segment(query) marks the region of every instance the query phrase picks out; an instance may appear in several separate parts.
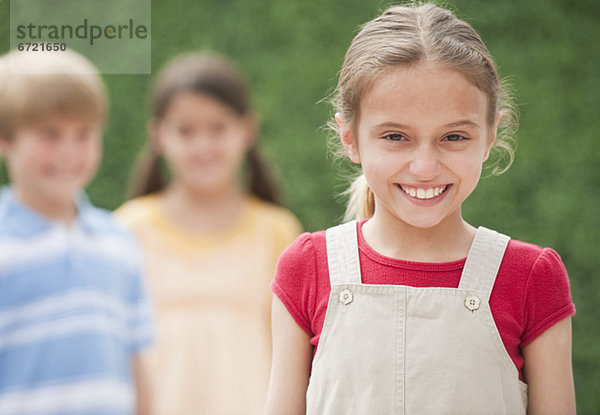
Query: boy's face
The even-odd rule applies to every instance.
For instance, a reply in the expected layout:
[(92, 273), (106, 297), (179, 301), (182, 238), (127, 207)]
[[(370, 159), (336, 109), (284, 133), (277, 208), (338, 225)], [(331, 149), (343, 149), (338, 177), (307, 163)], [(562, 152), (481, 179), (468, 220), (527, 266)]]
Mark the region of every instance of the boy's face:
[(98, 123), (85, 121), (79, 119), (63, 117), (49, 117), (44, 121), (19, 128), (9, 141), (0, 137), (0, 150), (6, 161), (11, 182), (23, 198), (48, 203), (52, 205), (70, 203), (77, 192), (85, 187), (93, 177), (97, 169), (101, 155), (101, 129)]

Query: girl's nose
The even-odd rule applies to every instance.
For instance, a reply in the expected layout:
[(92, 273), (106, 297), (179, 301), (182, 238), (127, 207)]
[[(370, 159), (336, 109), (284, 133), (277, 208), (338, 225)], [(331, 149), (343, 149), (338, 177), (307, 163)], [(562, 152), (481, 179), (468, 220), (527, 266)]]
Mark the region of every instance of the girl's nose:
[(203, 152), (210, 150), (214, 145), (214, 141), (215, 141), (211, 135), (205, 131), (197, 132), (193, 138), (191, 149), (192, 151)]
[(419, 179), (426, 180), (435, 178), (439, 174), (440, 168), (439, 156), (436, 148), (428, 145), (424, 145), (418, 147), (414, 152), (409, 166), (409, 170), (412, 175)]

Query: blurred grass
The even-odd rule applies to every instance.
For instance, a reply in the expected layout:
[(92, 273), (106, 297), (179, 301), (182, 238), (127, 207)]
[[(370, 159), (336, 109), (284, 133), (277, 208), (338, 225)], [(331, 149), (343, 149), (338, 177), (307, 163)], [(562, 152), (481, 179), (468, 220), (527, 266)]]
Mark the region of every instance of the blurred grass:
[[(596, 306), (600, 301), (600, 232), (600, 151), (598, 143), (600, 96), (600, 4), (596, 1), (545, 0), (540, 2), (467, 0), (446, 2), (479, 31), (496, 60), (503, 76), (509, 75), (518, 98), (521, 121), (517, 157), (511, 169), (502, 176), (484, 178), (464, 207), (465, 218), (475, 225), (484, 224), (519, 239), (554, 248), (561, 254), (571, 278), (573, 296), (578, 312), (573, 321), (574, 365), (579, 414), (600, 414), (600, 325)], [(229, 54), (242, 70), (252, 90), (255, 106), (262, 120), (261, 145), (283, 185), (286, 204), (301, 219), (307, 230), (323, 229), (337, 221), (343, 212), (343, 203), (335, 196), (346, 187), (345, 168), (335, 169), (326, 155), (326, 132), (323, 128), (331, 112), (327, 103), (319, 102), (333, 90), (345, 51), (358, 27), (391, 2), (371, 0), (276, 1), (204, 0), (198, 1), (152, 2), (152, 73), (180, 52), (207, 48)], [(88, 191), (95, 204), (112, 209), (124, 202), (132, 164), (145, 139), (148, 89), (153, 75), (111, 75), (105, 77), (111, 97), (110, 119), (105, 134), (103, 166)], [(8, 0), (0, 0), (0, 52), (8, 51)], [(0, 172), (0, 182), (6, 182), (6, 172)]]

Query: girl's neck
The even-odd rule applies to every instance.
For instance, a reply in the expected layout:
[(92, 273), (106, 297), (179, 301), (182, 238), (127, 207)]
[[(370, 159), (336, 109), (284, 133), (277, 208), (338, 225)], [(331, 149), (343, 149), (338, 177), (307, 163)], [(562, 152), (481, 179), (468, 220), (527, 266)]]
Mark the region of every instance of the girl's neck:
[(433, 228), (420, 228), (412, 226), (395, 217), (376, 212), (372, 219), (366, 222), (362, 228), (363, 236), (368, 244), (376, 251), (385, 256), (415, 262), (448, 262), (462, 259), (466, 257), (469, 251), (476, 229), (463, 220), (459, 209)]
[(188, 232), (204, 233), (219, 232), (227, 229), (240, 218), (246, 196), (245, 192), (237, 183), (215, 192), (205, 193), (196, 192), (178, 183), (172, 183), (163, 194), (163, 208), (169, 219)]

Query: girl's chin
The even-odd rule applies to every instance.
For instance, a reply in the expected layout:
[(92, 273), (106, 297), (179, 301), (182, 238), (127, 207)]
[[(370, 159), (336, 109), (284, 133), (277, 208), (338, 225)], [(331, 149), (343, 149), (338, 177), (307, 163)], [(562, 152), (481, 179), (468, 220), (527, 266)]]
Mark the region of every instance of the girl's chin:
[(416, 230), (432, 230), (439, 226), (443, 221), (442, 219), (429, 218), (425, 218), (421, 219), (412, 217), (410, 218), (397, 217), (398, 221), (406, 226), (413, 228)]
[(433, 208), (424, 209), (415, 207), (414, 205), (407, 205), (405, 201), (405, 209), (400, 210), (399, 208), (385, 209), (386, 213), (382, 215), (374, 215), (385, 222), (385, 227), (408, 227), (421, 230), (432, 230), (449, 222), (454, 220), (455, 215), (460, 216), (460, 209), (449, 212)]

